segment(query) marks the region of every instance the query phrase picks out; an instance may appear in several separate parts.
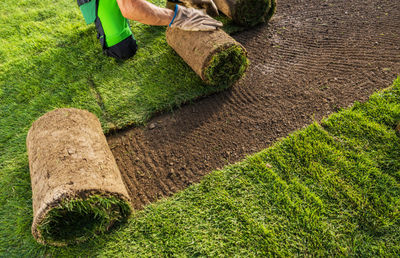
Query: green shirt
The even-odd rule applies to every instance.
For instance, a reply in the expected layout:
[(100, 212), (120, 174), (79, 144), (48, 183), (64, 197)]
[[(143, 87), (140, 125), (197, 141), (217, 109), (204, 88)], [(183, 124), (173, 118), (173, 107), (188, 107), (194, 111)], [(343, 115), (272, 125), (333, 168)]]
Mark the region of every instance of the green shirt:
[[(102, 25), (104, 31), (105, 37), (106, 46), (110, 47), (120, 42), (128, 37), (132, 35), (128, 20), (123, 16), (120, 10), (116, 0), (98, 0), (98, 8), (97, 15), (99, 18)], [(80, 6), (80, 8), (87, 24), (94, 23), (96, 16), (96, 0), (93, 0)]]
[(105, 34), (106, 44), (108, 48), (120, 42), (125, 39), (132, 34), (129, 24), (128, 20), (124, 17), (123, 17), (116, 0), (99, 0), (98, 11), (98, 16), (102, 24), (103, 29)]

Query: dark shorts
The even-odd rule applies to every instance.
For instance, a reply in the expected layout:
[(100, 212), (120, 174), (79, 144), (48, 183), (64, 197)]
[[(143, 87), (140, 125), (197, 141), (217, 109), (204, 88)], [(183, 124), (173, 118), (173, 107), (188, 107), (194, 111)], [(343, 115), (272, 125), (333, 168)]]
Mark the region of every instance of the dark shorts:
[(136, 53), (137, 49), (136, 41), (132, 34), (129, 24), (129, 21), (122, 15), (116, 0), (77, 0), (79, 6), (87, 24), (89, 24), (94, 22), (97, 30), (97, 36), (101, 44), (104, 53), (109, 56), (118, 59), (127, 59), (131, 57)]
[(121, 59), (123, 60), (128, 59), (133, 56), (136, 52), (138, 47), (137, 48), (136, 40), (131, 36), (129, 36), (129, 37), (120, 42), (115, 45), (108, 47), (103, 50), (105, 54), (111, 57), (113, 57), (117, 59)]
[(102, 24), (99, 18), (97, 16), (95, 23), (97, 31), (97, 37), (100, 41), (104, 53), (108, 56), (118, 59), (125, 60), (130, 58), (135, 55), (136, 52), (138, 47), (136, 41), (131, 34), (130, 36), (129, 36), (118, 43), (109, 47), (107, 45), (105, 40), (106, 36), (104, 32)]

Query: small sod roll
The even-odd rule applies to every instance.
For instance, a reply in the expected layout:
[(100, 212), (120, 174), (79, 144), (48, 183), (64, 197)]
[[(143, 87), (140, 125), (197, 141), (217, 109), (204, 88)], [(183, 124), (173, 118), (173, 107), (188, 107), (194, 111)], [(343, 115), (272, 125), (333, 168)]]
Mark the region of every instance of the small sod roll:
[(214, 31), (185, 31), (175, 28), (168, 28), (166, 34), (167, 42), (200, 77), (206, 83), (210, 85), (220, 85), (229, 86), (239, 79), (244, 73), (248, 66), (247, 53), (244, 47), (223, 31), (218, 29)]
[(274, 14), (276, 10), (276, 0), (213, 0), (219, 10), (234, 21), (236, 23), (240, 25), (250, 27), (263, 22), (268, 22)]
[(94, 236), (105, 232), (125, 221), (132, 211), (128, 194), (121, 177), (119, 170), (102, 131), (101, 125), (96, 116), (87, 111), (76, 109), (57, 109), (44, 115), (34, 122), (27, 135), (27, 147), (32, 188), (33, 214), (32, 234), (41, 244), (60, 245), (82, 242)]

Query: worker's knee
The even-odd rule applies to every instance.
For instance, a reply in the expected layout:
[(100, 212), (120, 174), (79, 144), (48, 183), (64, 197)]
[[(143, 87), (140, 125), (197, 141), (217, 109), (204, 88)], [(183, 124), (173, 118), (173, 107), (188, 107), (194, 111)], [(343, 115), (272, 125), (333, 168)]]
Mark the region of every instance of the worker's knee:
[(136, 52), (137, 51), (137, 47), (136, 40), (132, 37), (134, 36), (130, 36), (118, 43), (110, 47), (104, 49), (105, 54), (111, 57), (124, 60), (129, 58), (133, 56)]

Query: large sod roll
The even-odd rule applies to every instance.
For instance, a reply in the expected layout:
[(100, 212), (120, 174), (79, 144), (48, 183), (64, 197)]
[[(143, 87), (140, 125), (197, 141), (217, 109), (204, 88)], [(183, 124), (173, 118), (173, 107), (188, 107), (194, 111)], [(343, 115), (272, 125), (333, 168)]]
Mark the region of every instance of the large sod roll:
[(260, 23), (269, 21), (274, 14), (276, 10), (276, 0), (214, 0), (217, 7), (220, 11), (230, 18), (236, 23), (240, 25), (249, 27)]
[(44, 115), (34, 122), (27, 136), (27, 145), (32, 189), (33, 209), (33, 216), (32, 233), (39, 243), (57, 245), (64, 245), (83, 241), (93, 236), (107, 231), (113, 227), (125, 221), (132, 211), (129, 201), (129, 196), (122, 180), (118, 167), (108, 146), (99, 121), (96, 116), (87, 111), (76, 109), (57, 109)]
[(166, 34), (167, 42), (202, 79), (206, 83), (212, 85), (231, 85), (243, 75), (248, 66), (247, 53), (243, 46), (236, 41), (222, 30), (208, 31), (185, 31), (174, 28), (168, 28)]

